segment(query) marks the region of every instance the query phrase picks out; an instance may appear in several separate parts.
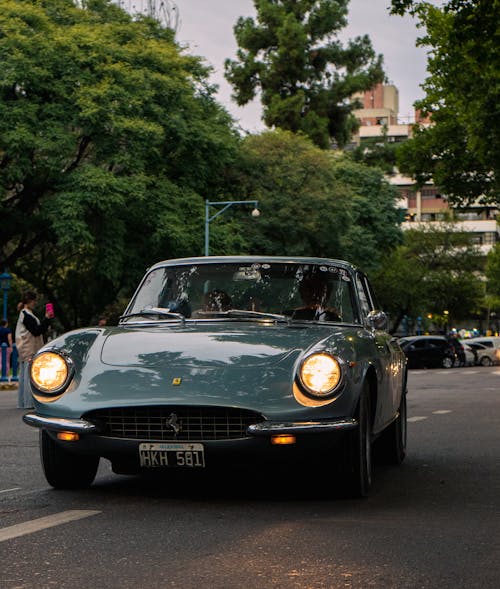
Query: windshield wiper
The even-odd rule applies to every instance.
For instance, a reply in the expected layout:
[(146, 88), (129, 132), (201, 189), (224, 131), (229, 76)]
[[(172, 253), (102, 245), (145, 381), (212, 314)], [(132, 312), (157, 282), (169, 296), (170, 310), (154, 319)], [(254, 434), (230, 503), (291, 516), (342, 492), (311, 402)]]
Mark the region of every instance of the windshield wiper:
[(288, 321), (288, 318), (283, 315), (279, 314), (240, 309), (230, 309), (226, 311), (198, 311), (199, 314), (214, 317), (232, 317), (236, 318), (240, 317), (242, 318), (269, 319), (273, 319), (279, 321)]
[(176, 312), (172, 312), (167, 309), (155, 307), (151, 307), (137, 312), (125, 314), (119, 317), (120, 320), (129, 318), (133, 317), (146, 316), (158, 316), (175, 319), (178, 319), (185, 323), (185, 316), (181, 314)]

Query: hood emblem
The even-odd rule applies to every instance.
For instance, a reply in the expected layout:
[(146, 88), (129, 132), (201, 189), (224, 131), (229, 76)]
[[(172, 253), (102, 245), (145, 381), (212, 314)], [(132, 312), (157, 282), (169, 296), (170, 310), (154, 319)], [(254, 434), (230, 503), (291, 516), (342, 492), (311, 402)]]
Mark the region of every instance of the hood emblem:
[(180, 377), (176, 377), (172, 379), (172, 384), (176, 386), (180, 385), (182, 381), (182, 378)]
[(171, 428), (173, 432), (176, 436), (180, 433), (182, 429), (180, 421), (178, 423), (178, 417), (176, 413), (171, 413), (169, 417), (166, 420), (166, 421), (165, 425), (170, 428)]

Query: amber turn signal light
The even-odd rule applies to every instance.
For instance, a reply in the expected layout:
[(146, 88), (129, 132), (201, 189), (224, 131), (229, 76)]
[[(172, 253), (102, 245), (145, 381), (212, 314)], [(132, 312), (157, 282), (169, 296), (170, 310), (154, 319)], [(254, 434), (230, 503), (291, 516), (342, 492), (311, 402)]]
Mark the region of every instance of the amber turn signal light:
[(77, 441), (81, 438), (79, 438), (79, 434), (74, 432), (69, 432), (63, 431), (57, 433), (57, 437), (59, 440), (68, 441)]
[(296, 438), (294, 435), (288, 434), (280, 434), (278, 435), (273, 435), (271, 438), (271, 443), (274, 445), (288, 445), (295, 444), (296, 442)]

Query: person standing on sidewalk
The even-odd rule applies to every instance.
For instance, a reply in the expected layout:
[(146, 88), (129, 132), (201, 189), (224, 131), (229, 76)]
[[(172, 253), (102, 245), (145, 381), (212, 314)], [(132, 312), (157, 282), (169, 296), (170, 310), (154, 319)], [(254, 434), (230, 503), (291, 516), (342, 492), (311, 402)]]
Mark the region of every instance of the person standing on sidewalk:
[(16, 327), (15, 338), (20, 364), (19, 376), (18, 403), (18, 408), (29, 408), (33, 406), (28, 370), (30, 361), (33, 356), (44, 344), (43, 337), (50, 326), (53, 314), (46, 312), (45, 317), (40, 321), (33, 312), (37, 302), (37, 295), (33, 292), (29, 291), (23, 294), (22, 301), (17, 305), (20, 312)]
[[(2, 374), (5, 374), (8, 378), (10, 366), (10, 357), (11, 355), (13, 342), (12, 337), (12, 331), (8, 326), (8, 322), (5, 318), (0, 321), (0, 367), (3, 369)], [(6, 344), (6, 350), (5, 357), (1, 351), (2, 349), (2, 344)], [(3, 358), (5, 358), (5, 367), (2, 365), (3, 361)]]

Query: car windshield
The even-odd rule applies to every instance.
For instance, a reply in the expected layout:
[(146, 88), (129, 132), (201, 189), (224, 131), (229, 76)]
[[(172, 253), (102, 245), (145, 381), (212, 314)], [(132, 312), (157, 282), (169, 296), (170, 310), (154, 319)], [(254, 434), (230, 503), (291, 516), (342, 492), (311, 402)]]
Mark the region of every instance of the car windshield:
[(324, 265), (293, 263), (213, 263), (207, 264), (167, 266), (154, 269), (147, 275), (122, 320), (146, 321), (175, 320), (175, 313), (189, 319), (235, 318), (255, 319), (270, 318), (276, 320), (319, 321), (358, 323), (358, 315), (354, 299), (353, 286), (350, 273), (344, 268), (334, 265)]

